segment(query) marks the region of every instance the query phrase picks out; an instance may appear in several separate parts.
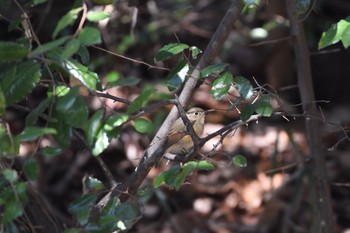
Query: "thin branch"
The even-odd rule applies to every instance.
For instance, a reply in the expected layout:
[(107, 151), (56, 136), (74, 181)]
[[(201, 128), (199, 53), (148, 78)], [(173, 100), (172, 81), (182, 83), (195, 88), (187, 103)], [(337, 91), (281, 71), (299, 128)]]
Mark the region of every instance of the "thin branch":
[(119, 57), (132, 62), (134, 63), (141, 64), (147, 66), (151, 69), (155, 69), (168, 71), (171, 69), (155, 66), (150, 64), (143, 61), (137, 60), (138, 59), (133, 59), (123, 55), (119, 54), (115, 52), (110, 51), (100, 47), (92, 45), (91, 47), (107, 53), (117, 57)]
[(113, 100), (116, 102), (120, 102), (125, 104), (128, 105), (132, 103), (129, 100), (125, 99), (115, 96), (108, 94), (110, 93), (95, 92), (95, 95), (99, 97), (102, 97)]

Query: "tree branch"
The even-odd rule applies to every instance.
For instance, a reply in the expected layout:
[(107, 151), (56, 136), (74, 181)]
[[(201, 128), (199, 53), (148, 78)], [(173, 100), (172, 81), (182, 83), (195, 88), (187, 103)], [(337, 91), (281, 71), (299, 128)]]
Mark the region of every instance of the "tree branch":
[[(306, 126), (311, 159), (309, 171), (312, 171), (311, 184), (312, 182), (315, 198), (315, 205), (316, 211), (313, 212), (317, 215), (315, 222), (316, 225), (315, 232), (324, 233), (330, 233), (334, 231), (334, 223), (333, 212), (331, 206), (331, 200), (329, 190), (329, 184), (324, 156), (325, 152), (321, 142), (320, 122), (312, 118), (306, 118), (305, 122)], [(315, 102), (315, 98), (310, 65), (309, 52), (305, 38), (303, 26), (298, 17), (296, 10), (296, 1), (285, 0), (290, 24), (290, 31), (292, 39), (297, 66), (298, 82), (299, 90), (303, 104), (305, 114), (316, 115), (317, 113), (317, 108)]]

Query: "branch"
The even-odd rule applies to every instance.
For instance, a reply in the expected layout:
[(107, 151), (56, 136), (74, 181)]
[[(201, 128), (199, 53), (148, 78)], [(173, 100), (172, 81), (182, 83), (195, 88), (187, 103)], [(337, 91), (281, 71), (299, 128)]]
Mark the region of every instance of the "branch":
[[(194, 78), (188, 79), (179, 97), (179, 101), (183, 106), (187, 103), (200, 75), (200, 70), (212, 63), (222, 48), (234, 24), (239, 17), (244, 5), (241, 0), (234, 0), (225, 15), (209, 43), (205, 51), (193, 72), (190, 76)], [(176, 108), (173, 108), (152, 141), (150, 147), (145, 152), (138, 166), (126, 182), (118, 186), (111, 191), (113, 196), (120, 196), (120, 194), (126, 192), (130, 195), (134, 195), (146, 177), (151, 168), (160, 160), (165, 150), (165, 144), (164, 142), (168, 134), (169, 129), (171, 125), (176, 119), (178, 116), (178, 112)]]
[[(334, 223), (333, 212), (331, 206), (331, 202), (327, 172), (324, 156), (325, 151), (320, 139), (321, 139), (320, 124), (317, 120), (310, 118), (305, 121), (307, 132), (311, 161), (309, 170), (312, 171), (311, 180), (315, 197), (315, 213), (317, 217), (315, 221), (316, 232), (325, 233), (330, 233), (334, 231)], [(303, 104), (303, 107), (306, 114), (315, 115), (317, 112), (317, 108), (315, 102), (315, 98), (310, 65), (309, 53), (304, 33), (303, 26), (296, 13), (296, 1), (285, 0), (288, 16), (290, 23), (290, 31), (292, 39), (297, 66), (298, 82), (299, 90)]]

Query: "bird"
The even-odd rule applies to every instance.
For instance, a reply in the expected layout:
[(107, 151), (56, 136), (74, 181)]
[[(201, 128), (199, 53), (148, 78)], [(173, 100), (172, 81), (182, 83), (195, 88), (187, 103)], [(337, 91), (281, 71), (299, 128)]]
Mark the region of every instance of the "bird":
[[(170, 160), (175, 160), (175, 157), (179, 155), (183, 155), (189, 152), (189, 151), (194, 145), (193, 141), (190, 135), (187, 131), (187, 128), (180, 116), (171, 126), (167, 137), (166, 144), (166, 148), (164, 155), (164, 157)], [(186, 112), (186, 116), (192, 124), (194, 130), (198, 137), (202, 136), (204, 129), (205, 117), (210, 110), (206, 111), (201, 108), (197, 107), (193, 107)]]

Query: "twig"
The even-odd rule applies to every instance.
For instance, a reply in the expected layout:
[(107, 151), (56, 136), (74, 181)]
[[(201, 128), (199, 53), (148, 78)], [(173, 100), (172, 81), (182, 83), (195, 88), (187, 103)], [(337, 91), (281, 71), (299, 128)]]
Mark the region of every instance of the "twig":
[(137, 60), (138, 59), (133, 59), (123, 55), (119, 54), (115, 52), (110, 51), (100, 47), (92, 45), (91, 47), (102, 51), (117, 57), (123, 58), (124, 59), (135, 63), (140, 64), (147, 66), (151, 69), (155, 69), (168, 71), (171, 69), (155, 66), (150, 64), (143, 61)]

